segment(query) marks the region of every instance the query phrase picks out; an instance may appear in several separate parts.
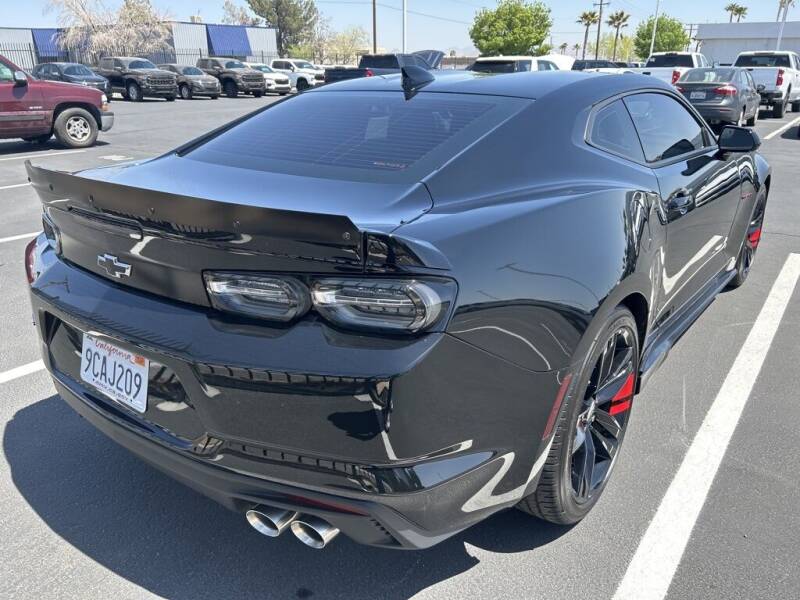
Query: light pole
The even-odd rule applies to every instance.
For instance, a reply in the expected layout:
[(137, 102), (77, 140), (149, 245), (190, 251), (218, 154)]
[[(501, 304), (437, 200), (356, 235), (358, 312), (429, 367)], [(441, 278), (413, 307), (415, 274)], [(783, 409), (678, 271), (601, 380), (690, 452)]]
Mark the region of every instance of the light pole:
[(657, 28), (659, 15), (660, 4), (660, 0), (656, 0), (656, 8), (655, 17), (651, 42), (650, 53), (650, 57), (653, 54), (655, 46)]
[(376, 0), (373, 0), (372, 5), (372, 18), (373, 40), (373, 54), (377, 54), (377, 30), (376, 7)]
[(402, 5), (402, 52), (405, 54), (407, 51), (407, 0), (403, 0)]
[(785, 2), (784, 5), (783, 17), (779, 26), (778, 36), (777, 41), (776, 47), (776, 51), (780, 50), (786, 22), (787, 21), (790, 2)]

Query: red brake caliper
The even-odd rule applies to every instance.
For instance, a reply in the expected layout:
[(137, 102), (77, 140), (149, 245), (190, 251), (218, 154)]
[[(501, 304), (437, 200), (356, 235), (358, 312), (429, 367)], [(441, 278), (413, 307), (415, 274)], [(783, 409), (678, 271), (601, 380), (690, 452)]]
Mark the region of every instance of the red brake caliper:
[(630, 408), (634, 393), (634, 375), (631, 373), (627, 378), (622, 387), (612, 399), (609, 412), (612, 416), (625, 411)]

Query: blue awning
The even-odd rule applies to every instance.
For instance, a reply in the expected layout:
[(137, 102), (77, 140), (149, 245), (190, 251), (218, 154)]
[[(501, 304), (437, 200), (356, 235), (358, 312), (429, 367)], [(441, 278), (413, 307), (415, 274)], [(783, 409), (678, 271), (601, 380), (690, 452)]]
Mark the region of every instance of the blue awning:
[(251, 55), (251, 49), (245, 26), (234, 25), (206, 24), (210, 52), (214, 55), (221, 56), (245, 57)]
[(35, 28), (31, 30), (35, 46), (39, 57), (46, 57), (51, 58), (65, 56), (67, 53), (58, 46), (57, 40), (60, 33), (60, 29), (50, 28)]

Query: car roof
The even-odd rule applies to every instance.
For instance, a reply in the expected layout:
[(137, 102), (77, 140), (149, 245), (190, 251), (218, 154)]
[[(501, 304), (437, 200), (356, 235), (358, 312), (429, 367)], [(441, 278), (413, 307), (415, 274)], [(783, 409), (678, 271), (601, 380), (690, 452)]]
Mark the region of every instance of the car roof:
[(478, 57), (475, 62), (480, 62), (500, 60), (535, 60), (538, 58), (533, 56), (513, 55), (502, 55), (498, 56), (490, 56)]
[[(492, 96), (503, 96), (536, 99), (576, 84), (582, 84), (590, 88), (595, 88), (598, 97), (607, 97), (620, 93), (642, 89), (661, 88), (674, 91), (673, 87), (651, 76), (628, 73), (618, 75), (572, 71), (526, 72), (493, 75), (469, 71), (452, 71), (430, 71), (434, 78), (432, 82), (421, 89), (426, 92), (474, 94)], [(386, 75), (353, 79), (321, 87), (305, 93), (331, 93), (339, 91), (401, 91), (401, 74)]]

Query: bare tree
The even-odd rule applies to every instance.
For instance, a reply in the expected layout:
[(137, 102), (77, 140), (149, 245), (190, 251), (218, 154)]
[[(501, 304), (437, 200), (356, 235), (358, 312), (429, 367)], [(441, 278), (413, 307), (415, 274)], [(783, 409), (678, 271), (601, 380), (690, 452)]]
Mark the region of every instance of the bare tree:
[(223, 7), (223, 12), (222, 23), (227, 24), (251, 26), (258, 26), (262, 24), (262, 19), (252, 14), (244, 7), (240, 6), (229, 0), (225, 0)]
[(49, 0), (48, 9), (58, 12), (58, 22), (62, 29), (58, 42), (65, 49), (80, 48), (84, 51), (93, 54), (122, 54), (133, 51), (145, 53), (161, 50), (166, 47), (170, 32), (167, 23), (170, 18), (168, 13), (159, 11), (152, 6), (150, 0), (124, 0), (117, 10), (108, 8), (102, 0)]

